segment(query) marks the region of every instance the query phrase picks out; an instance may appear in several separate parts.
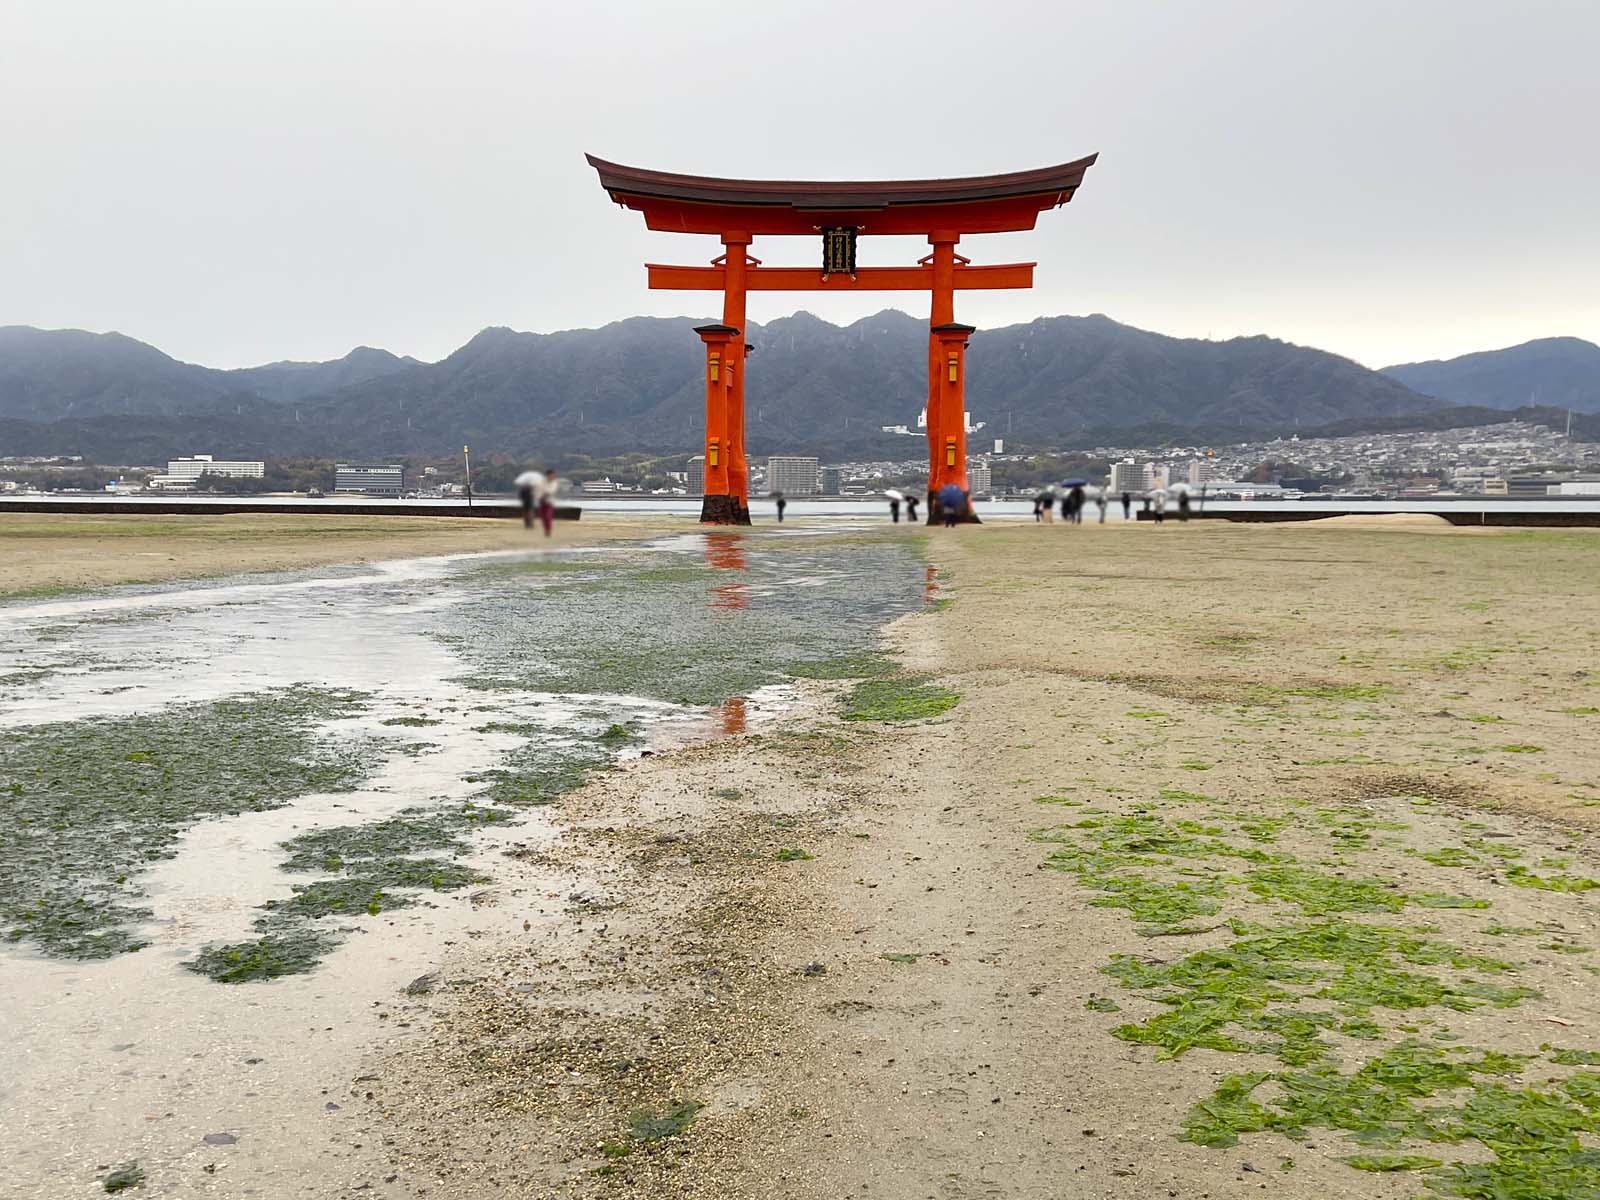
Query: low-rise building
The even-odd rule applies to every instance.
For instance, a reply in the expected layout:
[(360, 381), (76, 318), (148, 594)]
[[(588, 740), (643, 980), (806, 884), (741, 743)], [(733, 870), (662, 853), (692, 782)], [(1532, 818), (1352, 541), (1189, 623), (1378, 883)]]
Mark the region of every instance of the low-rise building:
[(336, 465), (334, 492), (398, 497), (404, 492), (404, 464), (352, 464), (340, 463)]

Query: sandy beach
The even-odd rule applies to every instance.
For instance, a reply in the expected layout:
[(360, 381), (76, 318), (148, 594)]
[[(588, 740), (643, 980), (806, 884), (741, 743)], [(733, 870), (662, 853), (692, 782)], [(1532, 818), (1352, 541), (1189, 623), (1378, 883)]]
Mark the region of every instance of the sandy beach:
[[(820, 522), (813, 536), (869, 549), (891, 536), (927, 557), (923, 603), (881, 635), (895, 673), (867, 688), (846, 677), (802, 681), (776, 717), (743, 719), (601, 772), (545, 809), (550, 835), (495, 844), (495, 882), (474, 895), (470, 931), (439, 952), (438, 966), (374, 1002), (370, 1037), (327, 1103), (340, 1106), (336, 1153), (319, 1157), (294, 1194), (321, 1196), (1045, 1197), (1478, 1196), (1497, 1179), (1577, 1196), (1591, 1166), (1515, 1154), (1491, 1133), (1430, 1136), (1420, 1110), (1477, 1114), (1537, 1103), (1588, 1130), (1586, 1062), (1600, 1060), (1594, 832), (1600, 825), (1600, 675), (1594, 671), (1600, 538), (1585, 531), (1492, 532), (1338, 524), (835, 530)], [(342, 545), (377, 560), (522, 536), (505, 528), (391, 534), (387, 523)], [(1367, 1106), (1338, 1111), (1303, 1099), (1353, 1084)], [(211, 537), (183, 560), (235, 570)], [(224, 1161), (210, 1194), (250, 1194)]]
[[(581, 942), (524, 937), (511, 904), (501, 945), (479, 946), (446, 988), (406, 1005), (407, 1019), (434, 1027), (383, 1064), (368, 1114), (392, 1138), (406, 1177), (457, 1195), (1210, 1197), (1258, 1195), (1414, 1196), (1418, 1170), (1353, 1169), (1351, 1131), (1312, 1126), (1217, 1147), (1178, 1140), (1194, 1110), (1231, 1072), (1284, 1069), (1278, 1056), (1196, 1047), (1172, 1054), (1111, 1030), (1161, 1016), (1165, 1007), (1101, 971), (1121, 955), (1156, 963), (1228, 945), (1229, 899), (1191, 931), (1153, 938), (1073, 872), (1046, 868), (1077, 825), (1133, 819), (1195, 829), (1379, 889), (1375, 920), (1517, 959), (1516, 983), (1538, 997), (1393, 1009), (1353, 1006), (1383, 1028), (1325, 1035), (1327, 1069), (1350, 1072), (1399, 1040), (1529, 1055), (1516, 1084), (1548, 1079), (1539, 1046), (1589, 1047), (1596, 1017), (1589, 953), (1600, 931), (1584, 895), (1528, 886), (1517, 862), (1543, 880), (1600, 874), (1586, 843), (1600, 802), (1593, 581), (1600, 540), (1582, 533), (1454, 535), (1342, 527), (1022, 528), (964, 529), (928, 542), (939, 604), (894, 626), (889, 638), (905, 665), (960, 693), (957, 707), (926, 722), (841, 722), (828, 694), (774, 732), (742, 736), (642, 763), (568, 798), (560, 815), (568, 836), (539, 860), (544, 870), (604, 881), (604, 893), (567, 906)], [(655, 1141), (629, 1136), (630, 1121), (694, 1111), (682, 1133)], [(1238, 909), (1252, 920), (1279, 918), (1267, 874)], [(1483, 908), (1410, 907), (1387, 897), (1415, 891), (1448, 905), (1455, 889)], [(1425, 1162), (1483, 1161), (1475, 1145), (1430, 1147)], [(1343, 911), (1304, 897), (1302, 917)]]

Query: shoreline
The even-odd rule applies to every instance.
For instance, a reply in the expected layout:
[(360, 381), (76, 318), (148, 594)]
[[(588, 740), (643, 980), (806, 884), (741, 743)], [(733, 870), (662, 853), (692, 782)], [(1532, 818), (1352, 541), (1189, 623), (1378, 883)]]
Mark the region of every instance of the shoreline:
[(156, 583), (463, 552), (571, 547), (646, 536), (682, 525), (669, 517), (619, 519), (604, 517), (583, 522), (559, 522), (549, 540), (510, 521), (430, 517), (361, 517), (274, 513), (220, 516), (186, 515), (170, 517), (88, 514), (7, 514), (0, 508), (0, 601), (49, 597), (106, 586)]

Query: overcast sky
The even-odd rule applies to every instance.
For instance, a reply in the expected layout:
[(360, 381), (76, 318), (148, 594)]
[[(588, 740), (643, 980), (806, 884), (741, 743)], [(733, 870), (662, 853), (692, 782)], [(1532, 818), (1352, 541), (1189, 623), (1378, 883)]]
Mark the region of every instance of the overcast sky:
[[(540, 331), (595, 325), (635, 313), (717, 315), (714, 297), (645, 291), (642, 261), (704, 262), (721, 250), (712, 239), (645, 233), (640, 216), (611, 205), (582, 156), (708, 175), (793, 178), (909, 178), (1015, 170), (1101, 153), (1073, 203), (1043, 216), (1035, 233), (968, 239), (961, 249), (978, 262), (1038, 260), (1034, 291), (961, 295), (957, 318), (983, 326), (1092, 311), (1174, 335), (1218, 338), (1260, 332), (1346, 354), (1374, 366), (1566, 334), (1600, 340), (1600, 6), (1596, 0), (1216, 0), (1168, 2), (812, 0), (808, 3), (647, 0), (0, 0), (0, 323), (123, 331), (187, 360), (218, 366), (339, 356), (358, 343), (438, 359), (488, 324)], [(842, 322), (892, 305), (927, 312), (915, 293), (754, 297), (752, 320), (806, 308)], [(769, 263), (812, 263), (820, 253), (810, 239), (763, 239), (752, 250)], [(927, 251), (912, 238), (863, 241), (863, 262), (912, 262)]]

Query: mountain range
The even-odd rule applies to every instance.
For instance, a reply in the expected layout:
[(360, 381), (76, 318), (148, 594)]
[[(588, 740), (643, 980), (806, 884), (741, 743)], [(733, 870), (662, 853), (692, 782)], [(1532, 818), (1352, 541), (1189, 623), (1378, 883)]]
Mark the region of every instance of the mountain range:
[(1600, 346), (1571, 336), (1535, 340), (1501, 350), (1473, 353), (1451, 359), (1396, 365), (1384, 369), (1384, 374), (1423, 394), (1455, 404), (1507, 409), (1525, 405), (1537, 405), (1600, 414)]
[[(175, 454), (425, 456), (454, 453), (461, 444), (528, 457), (562, 452), (695, 451), (701, 442), (703, 391), (697, 319), (638, 317), (594, 329), (541, 334), (489, 328), (433, 364), (363, 346), (332, 362), (282, 362), (228, 371), (184, 363), (123, 334), (0, 327), (0, 454), (80, 454), (100, 462), (151, 463)], [(1159, 440), (1226, 441), (1336, 425), (1355, 429), (1438, 423), (1452, 403), (1511, 408), (1534, 392), (1542, 402), (1557, 403), (1556, 379), (1576, 398), (1600, 387), (1600, 363), (1584, 366), (1600, 349), (1572, 338), (1529, 344), (1546, 350), (1505, 361), (1528, 347), (1376, 372), (1336, 355), (1262, 336), (1216, 341), (1173, 338), (1097, 316), (1047, 318), (972, 335), (967, 407), (993, 433), (1024, 447)], [(926, 322), (888, 309), (842, 328), (803, 312), (746, 330), (754, 348), (747, 375), (747, 437), (752, 453), (807, 451), (851, 458), (916, 456), (917, 441), (880, 432), (883, 425), (915, 425), (925, 392)], [(1524, 388), (1519, 370), (1538, 373), (1544, 384)]]

